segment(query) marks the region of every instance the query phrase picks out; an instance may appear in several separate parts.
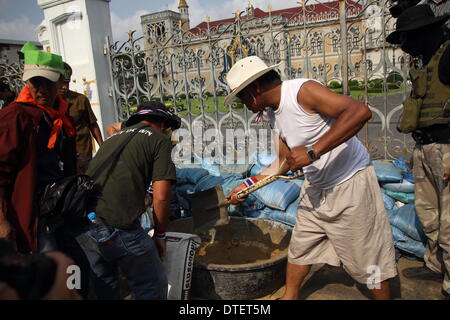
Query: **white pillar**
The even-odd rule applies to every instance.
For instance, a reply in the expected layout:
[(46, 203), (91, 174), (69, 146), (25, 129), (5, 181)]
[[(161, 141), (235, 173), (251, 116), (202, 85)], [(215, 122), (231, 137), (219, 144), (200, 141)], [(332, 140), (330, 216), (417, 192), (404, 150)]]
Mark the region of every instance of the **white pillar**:
[(36, 30), (39, 34), (39, 39), (44, 46), (44, 50), (61, 55), (64, 61), (71, 65), (73, 72), (70, 89), (86, 95), (89, 99), (104, 137), (104, 128), (108, 125), (117, 121), (117, 117), (112, 98), (109, 93), (112, 84), (106, 51), (106, 37), (112, 39), (111, 22), (109, 4), (110, 0), (37, 0), (38, 4), (44, 13), (44, 21)]

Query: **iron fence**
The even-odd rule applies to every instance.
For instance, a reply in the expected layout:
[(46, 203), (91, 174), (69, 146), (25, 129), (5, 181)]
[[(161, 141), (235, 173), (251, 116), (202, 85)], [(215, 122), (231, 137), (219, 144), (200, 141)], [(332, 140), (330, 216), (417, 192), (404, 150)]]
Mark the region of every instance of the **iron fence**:
[[(270, 7), (263, 11), (249, 6), (241, 11), (237, 11), (233, 19), (219, 23), (208, 19), (197, 27), (188, 30), (182, 21), (171, 20), (157, 21), (143, 25), (142, 35), (137, 36), (137, 31), (130, 31), (127, 41), (107, 42), (112, 82), (110, 92), (119, 121), (125, 120), (135, 111), (136, 105), (147, 100), (161, 100), (183, 119), (179, 139), (190, 145), (193, 156), (202, 157), (209, 155), (219, 158), (230, 152), (249, 155), (251, 151), (271, 151), (271, 136), (266, 118), (261, 122), (255, 122), (255, 115), (250, 112), (238, 101), (224, 106), (223, 99), (230, 92), (225, 80), (226, 73), (238, 59), (251, 55), (258, 55), (270, 65), (280, 63), (278, 70), (284, 80), (302, 77), (315, 79), (337, 92), (348, 94), (369, 105), (374, 116), (358, 134), (373, 158), (391, 159), (410, 155), (414, 143), (410, 136), (398, 133), (396, 127), (402, 108), (402, 102), (409, 94), (410, 84), (407, 78), (410, 58), (400, 50), (386, 43), (384, 39), (393, 29), (395, 21), (388, 12), (389, 0), (315, 2), (308, 0), (299, 4), (298, 8), (273, 11)], [(22, 65), (10, 65), (0, 64), (0, 80), (8, 83), (17, 92), (21, 85)], [(206, 129), (212, 129), (217, 135), (205, 135)], [(226, 129), (232, 129), (230, 134)]]

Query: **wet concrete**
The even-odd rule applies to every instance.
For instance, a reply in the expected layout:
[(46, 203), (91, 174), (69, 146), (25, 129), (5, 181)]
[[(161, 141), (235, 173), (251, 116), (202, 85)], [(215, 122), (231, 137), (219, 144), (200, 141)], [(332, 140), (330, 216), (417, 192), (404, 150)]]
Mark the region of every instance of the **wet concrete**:
[[(300, 291), (300, 299), (305, 300), (366, 300), (370, 299), (370, 293), (367, 287), (356, 282), (341, 268), (324, 265), (314, 266), (303, 285)], [(443, 297), (441, 293), (441, 284), (435, 281), (427, 280), (413, 280), (403, 277), (402, 270), (409, 267), (418, 267), (424, 264), (419, 261), (409, 260), (405, 258), (400, 258), (398, 262), (398, 267), (399, 275), (395, 278), (391, 279), (391, 292), (393, 300), (441, 300)], [(266, 300), (274, 300), (281, 297), (284, 291), (284, 286), (270, 295), (260, 298)]]

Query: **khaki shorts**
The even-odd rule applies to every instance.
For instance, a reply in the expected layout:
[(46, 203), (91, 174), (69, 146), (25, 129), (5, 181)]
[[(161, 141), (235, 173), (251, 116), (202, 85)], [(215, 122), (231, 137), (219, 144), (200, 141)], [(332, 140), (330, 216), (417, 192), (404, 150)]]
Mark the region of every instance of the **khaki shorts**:
[(332, 188), (323, 190), (313, 186), (306, 180), (302, 188), (296, 222), (289, 247), (288, 259), (290, 263), (299, 265), (326, 264), (343, 267), (353, 279), (361, 283), (378, 283), (397, 275), (394, 246), (389, 222), (373, 166), (369, 166), (358, 172), (350, 179)]

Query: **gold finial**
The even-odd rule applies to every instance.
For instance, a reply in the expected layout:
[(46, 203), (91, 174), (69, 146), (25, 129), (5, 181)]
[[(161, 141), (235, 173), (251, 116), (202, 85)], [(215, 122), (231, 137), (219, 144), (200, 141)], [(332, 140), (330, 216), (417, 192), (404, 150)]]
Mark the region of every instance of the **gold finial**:
[(269, 6), (267, 7), (270, 13), (272, 10), (272, 6), (271, 5), (267, 5)]
[(239, 17), (241, 12), (242, 11), (238, 10), (235, 12), (236, 17)]
[(210, 22), (210, 16), (206, 16), (205, 18), (207, 22)]
[(185, 0), (180, 0), (179, 3), (178, 9), (179, 8), (188, 8), (188, 6)]

